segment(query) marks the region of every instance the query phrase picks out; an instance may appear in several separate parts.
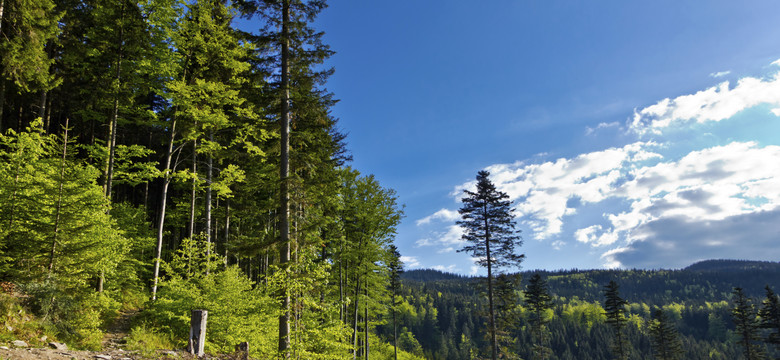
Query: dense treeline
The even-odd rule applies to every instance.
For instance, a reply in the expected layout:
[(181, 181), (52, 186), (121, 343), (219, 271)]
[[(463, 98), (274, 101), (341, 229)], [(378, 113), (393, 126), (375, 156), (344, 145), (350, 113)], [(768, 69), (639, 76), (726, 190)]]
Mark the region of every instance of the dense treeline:
[[(99, 348), (102, 331), (120, 309), (143, 306), (142, 323), (133, 330), (131, 342), (142, 338), (173, 347), (185, 346), (190, 308), (210, 309), (207, 351), (229, 353), (238, 342), (249, 340), (254, 357), (268, 358), (282, 353), (300, 358), (359, 357), (393, 352), (388, 340), (375, 337), (375, 329), (389, 311), (389, 266), (399, 255), (390, 245), (403, 212), (394, 192), (350, 167), (344, 136), (330, 112), (335, 98), (323, 86), (333, 70), (323, 65), (332, 52), (321, 40), (323, 34), (308, 26), (325, 6), (324, 1), (121, 0), (113, 2), (85, 0), (2, 0), (0, 10), (0, 280), (15, 284), (25, 304), (45, 322), (39, 330), (82, 348)], [(249, 19), (242, 31), (235, 24), (239, 18)]]
[[(605, 315), (605, 287), (613, 279), (619, 286), (619, 295), (629, 304), (624, 307), (626, 325), (623, 332), (629, 359), (661, 358), (654, 349), (654, 329), (658, 329), (658, 309), (664, 314), (666, 330), (672, 329), (679, 339), (681, 350), (679, 357), (664, 357), (687, 359), (746, 359), (733, 313), (735, 306), (734, 286), (741, 286), (752, 304), (754, 313), (761, 307), (764, 316), (752, 318), (765, 324), (775, 317), (771, 316), (770, 298), (777, 302), (776, 294), (767, 295), (765, 286), (776, 289), (780, 284), (780, 264), (761, 262), (709, 261), (680, 270), (600, 270), (521, 273), (523, 282), (515, 290), (520, 306), (513, 312), (514, 323), (508, 324), (506, 341), (502, 347), (504, 355), (536, 360), (539, 353), (534, 351), (534, 314), (527, 301), (528, 286), (535, 273), (544, 279), (552, 297), (552, 305), (546, 313), (547, 348), (551, 350), (547, 359), (614, 359), (613, 345), (614, 335)], [(433, 359), (466, 359), (489, 356), (490, 346), (486, 323), (484, 287), (479, 278), (460, 278), (433, 270), (412, 270), (403, 274), (403, 301), (399, 308), (400, 348)], [(753, 343), (772, 359), (780, 355), (771, 343), (776, 337), (772, 325), (756, 328), (760, 340)], [(379, 331), (386, 336), (390, 335), (383, 326)]]

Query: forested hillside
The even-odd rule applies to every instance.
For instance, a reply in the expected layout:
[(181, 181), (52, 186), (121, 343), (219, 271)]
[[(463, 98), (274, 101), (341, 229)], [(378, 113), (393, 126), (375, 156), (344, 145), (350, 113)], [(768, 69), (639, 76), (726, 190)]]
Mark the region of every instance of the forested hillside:
[[(324, 85), (332, 71), (325, 60), (333, 53), (321, 40), (323, 34), (309, 25), (326, 5), (321, 1), (122, 0), (118, 1), (6, 0), (0, 2), (0, 278), (5, 283), (2, 340), (22, 338), (40, 346), (44, 338), (62, 340), (77, 348), (99, 349), (104, 331), (119, 313), (141, 308), (127, 346), (139, 348), (182, 348), (186, 345), (191, 308), (210, 310), (206, 352), (231, 353), (238, 342), (248, 341), (254, 357), (339, 358), (388, 354), (393, 350), (387, 338), (377, 339), (373, 330), (388, 311), (389, 266), (399, 255), (390, 248), (403, 211), (395, 192), (349, 166), (350, 158), (345, 136), (329, 110), (336, 100)], [(29, 312), (37, 319), (22, 326), (14, 308)], [(241, 31), (235, 25), (240, 18), (246, 25)]]
[[(630, 349), (629, 359), (661, 358), (653, 349), (653, 312), (661, 309), (678, 333), (682, 350), (681, 359), (745, 359), (732, 313), (735, 304), (734, 287), (742, 287), (756, 309), (766, 305), (766, 286), (776, 290), (780, 285), (780, 263), (721, 260), (699, 262), (682, 270), (577, 270), (550, 272), (525, 272), (518, 274), (521, 279), (517, 287), (507, 296), (516, 307), (505, 306), (504, 341), (501, 345), (505, 354), (513, 354), (525, 359), (534, 359), (534, 340), (531, 332), (533, 316), (526, 302), (529, 280), (537, 273), (545, 280), (552, 298), (552, 304), (546, 312), (550, 359), (615, 359), (611, 350), (614, 334), (606, 321), (604, 287), (613, 279), (620, 287), (620, 294), (628, 302), (625, 333)], [(480, 278), (460, 278), (434, 270), (413, 270), (403, 273), (404, 296), (399, 325), (404, 332), (399, 343), (403, 349), (433, 359), (469, 359), (488, 352), (489, 342), (485, 328), (484, 287)], [(771, 356), (778, 356), (777, 348), (757, 341), (761, 349)], [(762, 330), (762, 336), (777, 330)], [(403, 341), (414, 338), (417, 342)]]

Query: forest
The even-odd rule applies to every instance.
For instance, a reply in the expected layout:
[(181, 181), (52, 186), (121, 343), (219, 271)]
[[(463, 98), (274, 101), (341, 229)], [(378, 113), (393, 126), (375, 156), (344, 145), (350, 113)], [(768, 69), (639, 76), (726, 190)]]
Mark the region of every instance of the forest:
[[(527, 271), (516, 274), (518, 284), (509, 296), (508, 306), (504, 307), (503, 343), (499, 344), (506, 358), (539, 359), (769, 359), (778, 358), (777, 323), (771, 325), (769, 309), (776, 312), (777, 295), (766, 293), (765, 288), (776, 289), (780, 284), (780, 263), (768, 262), (712, 260), (697, 263), (681, 270), (607, 270)], [(411, 270), (402, 274), (403, 284), (402, 299), (399, 308), (399, 345), (402, 349), (429, 359), (465, 359), (482, 358), (490, 345), (484, 324), (485, 289), (482, 278), (473, 278), (431, 270)], [(619, 284), (619, 295), (626, 301), (624, 334), (628, 350), (623, 358), (612, 351), (615, 334), (607, 320), (605, 288), (611, 280)], [(551, 296), (549, 305), (544, 311), (544, 338), (548, 353), (540, 357), (535, 346), (533, 307), (528, 305), (530, 284), (534, 276), (539, 274)], [(751, 342), (757, 351), (748, 358), (745, 353), (735, 315), (738, 299), (734, 292), (734, 286), (743, 287), (753, 321), (759, 320), (753, 329), (755, 337)], [(677, 352), (662, 355), (656, 347), (658, 320), (654, 315), (660, 309), (678, 344)], [(387, 326), (378, 330), (387, 333)]]
[[(466, 215), (460, 224), (478, 229), (463, 238), (475, 242), (467, 247), (488, 270), (487, 278), (472, 278), (426, 270), (404, 271), (394, 239), (405, 210), (394, 190), (352, 167), (348, 139), (330, 110), (338, 100), (325, 86), (333, 70), (326, 61), (334, 53), (311, 23), (327, 6), (324, 0), (118, 0), (0, 0), (0, 286), (0, 344), (22, 339), (37, 348), (56, 340), (76, 349), (100, 350), (109, 327), (122, 317), (132, 316), (131, 327), (121, 346), (147, 358), (157, 358), (161, 349), (186, 349), (192, 309), (209, 310), (206, 352), (218, 356), (232, 354), (237, 344), (247, 341), (251, 358), (342, 359), (520, 359), (700, 359), (754, 359), (780, 356), (780, 311), (774, 294), (780, 269), (776, 263), (704, 262), (682, 270), (611, 270), (540, 272), (491, 271), (491, 266), (519, 264), (523, 257), (513, 247), (522, 243), (513, 226), (505, 194), (496, 193), (483, 171), (478, 176), (496, 200), (494, 231), (506, 241), (490, 253), (491, 238), (480, 244), (479, 216)], [(462, 213), (479, 212), (479, 193), (467, 192)]]

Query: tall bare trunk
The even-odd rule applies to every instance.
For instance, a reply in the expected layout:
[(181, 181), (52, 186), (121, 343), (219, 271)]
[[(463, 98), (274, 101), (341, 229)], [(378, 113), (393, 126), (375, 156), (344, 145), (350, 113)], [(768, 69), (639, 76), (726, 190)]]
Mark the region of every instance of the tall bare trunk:
[(360, 277), (356, 275), (355, 298), (355, 305), (353, 325), (353, 333), (352, 337), (353, 343), (353, 359), (357, 359), (358, 347), (358, 322), (359, 306), (359, 302)]
[[(206, 274), (209, 273), (210, 262), (212, 242), (212, 192), (213, 159), (213, 155), (209, 154), (207, 162), (207, 183), (205, 203), (206, 203), (205, 216), (206, 225), (205, 227), (207, 246), (207, 263)], [(213, 130), (209, 130), (209, 140), (213, 143)]]
[(224, 263), (226, 267), (228, 264), (228, 248), (230, 229), (230, 199), (226, 199), (225, 214), (225, 219), (224, 238), (223, 242), (224, 246)]
[[(289, 73), (289, 14), (290, 0), (284, 0), (282, 5), (281, 64), (281, 89), (282, 95), (280, 124), (281, 130), (280, 189), (280, 218), (279, 222), (280, 232), (280, 263), (282, 271), (286, 271), (290, 261), (289, 204), (288, 178), (289, 174), (290, 114)], [(289, 290), (285, 284), (282, 288), (281, 313), (279, 317), (279, 350), (283, 358), (289, 358), (290, 338), (290, 301)]]
[[(498, 350), (496, 334), (496, 323), (494, 310), (493, 293), (492, 266), (492, 261), (490, 249), (490, 240), (489, 223), (487, 218), (485, 218), (485, 241), (486, 249), (488, 290), (489, 306), (489, 323), (491, 335), (491, 352), (493, 360), (497, 360), (497, 350)], [(484, 213), (487, 214), (487, 208), (485, 205)]]
[(369, 360), (369, 328), (368, 305), (368, 274), (366, 274), (366, 279), (364, 287), (365, 302), (364, 309), (364, 345), (365, 351), (364, 349), (365, 360)]
[(171, 179), (171, 164), (175, 134), (176, 119), (174, 118), (171, 125), (169, 142), (166, 157), (166, 163), (164, 171), (163, 185), (161, 197), (160, 213), (159, 216), (157, 238), (157, 245), (153, 277), (154, 281), (152, 289), (152, 301), (156, 300), (156, 296), (159, 274), (159, 269), (161, 258), (163, 235), (163, 230), (165, 217), (167, 196), (167, 192)]
[[(192, 170), (193, 176), (191, 188), (190, 218), (189, 221), (189, 239), (193, 238), (195, 231), (195, 219), (196, 197), (197, 175), (197, 138), (193, 142), (192, 165)], [(197, 122), (195, 122), (195, 126), (197, 126)]]
[[(0, 79), (0, 133), (4, 132), (3, 131), (3, 117), (5, 102), (6, 83), (5, 79), (1, 78)], [(2, 14), (2, 6), (0, 6), (0, 25), (2, 22), (1, 16)], [(4, 0), (0, 0), (1, 3)]]
[(59, 181), (58, 198), (55, 211), (55, 219), (53, 236), (48, 267), (49, 275), (53, 272), (56, 249), (58, 239), (62, 206), (63, 191), (67, 151), (68, 133), (68, 117), (66, 120), (65, 129), (63, 139), (63, 150), (61, 160), (60, 176)]
[(110, 136), (108, 140), (109, 151), (109, 155), (106, 173), (105, 193), (107, 198), (111, 201), (112, 189), (112, 184), (114, 173), (116, 143), (118, 128), (118, 113), (120, 92), (121, 80), (121, 70), (123, 53), (124, 33), (123, 22), (124, 24), (124, 1), (122, 1), (120, 12), (120, 22), (118, 43), (119, 45), (116, 63), (116, 72), (115, 77), (117, 85), (114, 95), (112, 116), (110, 126)]

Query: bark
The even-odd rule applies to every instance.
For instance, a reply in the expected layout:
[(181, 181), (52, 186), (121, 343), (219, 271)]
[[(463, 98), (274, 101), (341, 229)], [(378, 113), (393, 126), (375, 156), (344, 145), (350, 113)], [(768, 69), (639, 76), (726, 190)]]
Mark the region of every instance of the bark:
[[(205, 218), (206, 224), (205, 228), (207, 245), (207, 263), (206, 274), (209, 273), (210, 262), (212, 241), (212, 228), (211, 224), (212, 216), (212, 194), (213, 156), (209, 153), (207, 164), (207, 185), (205, 203), (206, 201)], [(209, 140), (213, 142), (213, 131), (210, 129), (209, 136)]]
[[(5, 79), (4, 79), (0, 77), (0, 133), (3, 132), (3, 116), (5, 101), (6, 83)], [(0, 5), (0, 25), (2, 22), (2, 5)], [(3, 0), (0, 0), (1, 4)]]
[[(197, 139), (193, 141), (192, 166), (192, 170), (193, 176), (191, 190), (190, 216), (189, 225), (189, 238), (192, 239), (194, 235), (195, 231), (195, 214), (196, 196), (197, 174)], [(197, 126), (197, 121), (194, 125)]]
[[(47, 106), (46, 107), (47, 103), (48, 92), (42, 89), (41, 94), (41, 98), (39, 108), (39, 116), (42, 120), (45, 119), (46, 112)], [(44, 130), (45, 129), (44, 125), (46, 124), (42, 121), (41, 126)]]
[[(289, 14), (290, 0), (284, 0), (282, 5), (281, 64), (281, 80), (282, 100), (280, 125), (281, 129), (280, 188), (280, 263), (282, 271), (286, 271), (290, 260), (289, 207), (288, 179), (289, 173), (289, 143), (290, 119), (289, 108), (290, 104), (289, 83)], [(281, 314), (279, 318), (279, 350), (283, 358), (289, 358), (290, 336), (290, 298), (288, 289), (283, 288), (281, 296)]]
[(228, 199), (226, 200), (225, 215), (225, 221), (224, 238), (223, 242), (224, 246), (224, 263), (226, 267), (228, 264), (228, 246), (230, 230), (230, 200)]
[(353, 359), (357, 359), (358, 343), (358, 337), (357, 333), (358, 327), (359, 302), (359, 296), (360, 280), (359, 275), (356, 279), (355, 296), (355, 305), (353, 327)]
[(170, 174), (174, 140), (175, 136), (175, 131), (176, 121), (174, 117), (171, 125), (169, 142), (166, 157), (166, 163), (164, 171), (163, 187), (162, 188), (161, 201), (157, 237), (157, 247), (154, 268), (152, 294), (152, 300), (155, 301), (159, 276), (159, 270), (161, 258), (163, 235), (163, 229), (165, 217), (167, 194), (168, 189), (171, 179), (171, 174)]
[(61, 161), (60, 177), (59, 181), (58, 198), (55, 213), (54, 233), (53, 234), (50, 256), (48, 267), (48, 273), (50, 274), (53, 272), (55, 255), (59, 232), (60, 221), (60, 217), (62, 209), (63, 188), (65, 172), (65, 165), (67, 153), (68, 131), (68, 117), (66, 121), (63, 139), (63, 151)]
[(111, 201), (112, 185), (114, 170), (116, 143), (118, 128), (118, 115), (121, 78), (121, 70), (123, 53), (124, 33), (123, 25), (124, 11), (124, 0), (120, 10), (120, 18), (119, 37), (118, 42), (119, 46), (117, 55), (116, 68), (116, 74), (115, 76), (117, 84), (115, 91), (113, 103), (113, 109), (110, 127), (110, 136), (108, 140), (109, 148), (109, 155), (106, 173), (105, 195)]
[[(366, 303), (364, 306), (364, 339), (365, 337), (364, 344), (364, 350), (365, 360), (369, 360), (369, 329), (368, 306), (368, 282), (366, 280), (364, 287), (364, 294), (366, 299)], [(366, 274), (366, 279), (368, 280), (368, 274)]]

